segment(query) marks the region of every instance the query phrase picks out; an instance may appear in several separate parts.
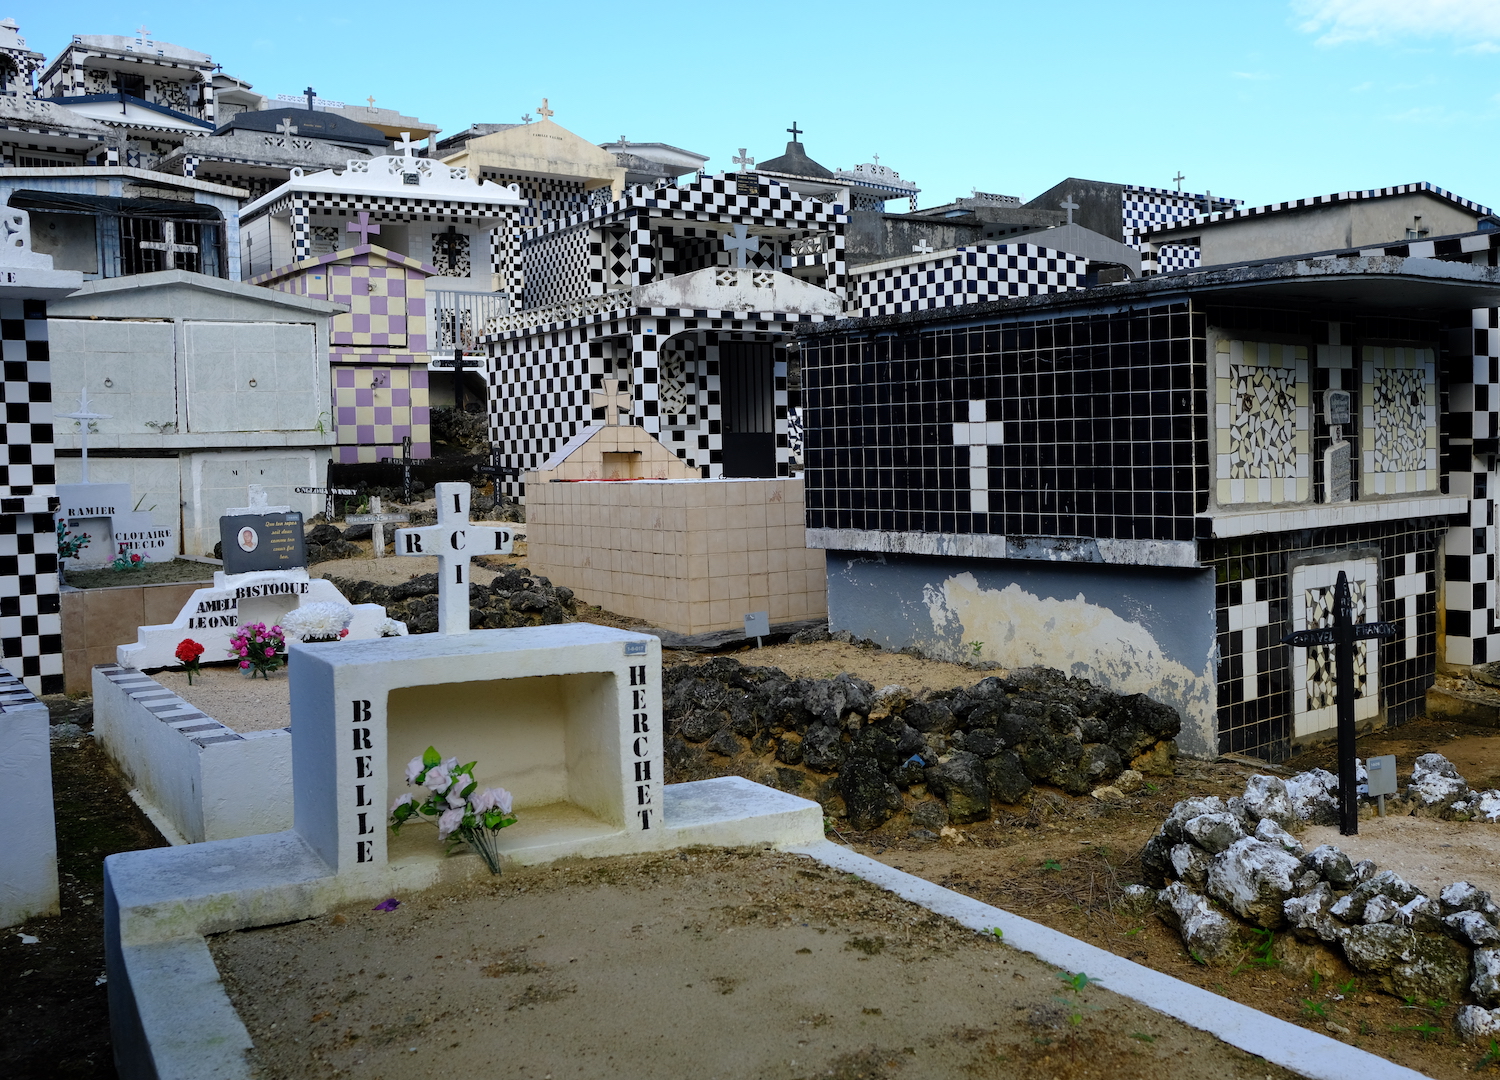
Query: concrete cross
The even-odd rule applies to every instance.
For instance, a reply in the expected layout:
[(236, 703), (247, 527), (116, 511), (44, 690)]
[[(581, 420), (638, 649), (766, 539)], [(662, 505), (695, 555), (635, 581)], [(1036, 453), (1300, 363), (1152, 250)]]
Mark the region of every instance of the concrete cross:
[(369, 107), (373, 109), (375, 104), (376, 98), (372, 95), (366, 98)]
[(525, 113), (522, 117), (522, 122), (525, 124), (529, 124), (532, 122), (533, 118), (530, 113)]
[(439, 633), (448, 635), (469, 633), (469, 561), (475, 555), (495, 554), (508, 555), (513, 550), (512, 535), (508, 528), (475, 524), (469, 521), (471, 484), (449, 482), (436, 484), (437, 525), (396, 530), (396, 554), (404, 556), (435, 555), (439, 561)]
[(396, 149), (400, 151), (403, 157), (413, 157), (413, 148), (418, 144), (410, 138), (410, 132), (402, 131), (401, 134), (402, 138), (396, 142)]
[(163, 223), (164, 240), (160, 242), (152, 241), (145, 241), (138, 244), (139, 248), (146, 250), (155, 250), (165, 252), (170, 262), (170, 257), (178, 253), (191, 254), (197, 254), (199, 250), (197, 245), (189, 244), (177, 244), (175, 235), (176, 229), (175, 222), (168, 220)]
[(879, 165), (879, 161), (880, 155), (876, 153), (872, 155), (873, 163), (877, 166)]
[[(623, 380), (605, 378), (602, 384), (602, 389), (591, 393), (591, 407), (604, 407), (606, 411), (605, 426), (619, 426), (619, 415), (631, 412), (633, 398), (628, 386)], [(614, 390), (609, 389), (612, 382), (616, 386)]]
[(747, 236), (747, 226), (743, 224), (736, 224), (732, 235), (724, 237), (723, 246), (725, 250), (735, 252), (737, 259), (736, 265), (740, 268), (746, 267), (748, 254), (752, 252), (758, 253), (760, 245), (758, 238)]
[(248, 487), (248, 508), (256, 512), (264, 512), (269, 505), (267, 493), (263, 485), (251, 484)]
[(1066, 223), (1070, 225), (1073, 224), (1073, 212), (1081, 207), (1076, 203), (1074, 203), (1070, 195), (1058, 205), (1065, 210), (1067, 215)]
[(924, 237), (917, 244), (912, 246), (912, 252), (925, 255), (932, 253), (934, 249), (929, 245), (928, 240)]
[(369, 213), (361, 210), (357, 215), (359, 220), (355, 222), (350, 222), (345, 226), (348, 231), (359, 233), (361, 237), (360, 243), (368, 245), (370, 233), (377, 234), (381, 231), (379, 224), (372, 224), (369, 220)]
[(78, 409), (73, 414), (58, 414), (59, 418), (76, 420), (79, 424), (80, 432), (81, 465), (82, 483), (89, 484), (88, 447), (89, 424), (95, 420), (112, 418), (112, 414), (98, 414), (91, 411), (88, 406), (87, 389), (85, 386), (81, 392)]
[(293, 125), (289, 116), (283, 118), (282, 122), (277, 125), (276, 129), (278, 133), (285, 137), (295, 135), (298, 130), (297, 126)]
[(548, 99), (544, 97), (540, 106), (537, 111), (537, 115), (544, 120), (548, 119), (555, 113), (548, 106)]
[(967, 421), (953, 423), (952, 445), (969, 448), (969, 483), (972, 513), (989, 513), (989, 471), (988, 450), (990, 446), (1003, 444), (1003, 422), (986, 420), (987, 407), (984, 399), (968, 401)]
[(309, 87), (304, 90), (307, 100), (307, 107), (308, 111), (314, 111), (314, 102), (316, 98), (316, 94), (313, 88)]
[(144, 44), (149, 38), (149, 31), (144, 24), (142, 26), (137, 28), (137, 32), (140, 36), (141, 43)]
[(1179, 193), (1182, 189), (1182, 181), (1186, 178), (1180, 171), (1172, 178), (1176, 184), (1176, 188)]
[(739, 156), (732, 157), (732, 162), (743, 171), (748, 171), (752, 170), (755, 164), (755, 158), (747, 155), (747, 148), (739, 148)]

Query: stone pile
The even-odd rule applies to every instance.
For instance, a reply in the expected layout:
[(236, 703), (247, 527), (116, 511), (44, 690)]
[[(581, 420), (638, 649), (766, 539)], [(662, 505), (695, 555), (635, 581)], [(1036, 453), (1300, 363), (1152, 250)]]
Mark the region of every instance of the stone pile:
[[(558, 624), (573, 621), (576, 613), (574, 595), (569, 589), (552, 585), (548, 578), (531, 575), (512, 565), (499, 570), (489, 586), (470, 583), (470, 629), (485, 629)], [(436, 633), (438, 625), (438, 585), (436, 573), (415, 576), (405, 583), (389, 585), (334, 576), (327, 577), (352, 604), (375, 603), (385, 607), (390, 618), (405, 622), (411, 634)]]
[(877, 828), (905, 809), (923, 829), (987, 819), (994, 804), (1019, 804), (1036, 784), (1051, 785), (1073, 795), (1116, 797), (1141, 786), (1141, 773), (1171, 773), (1181, 721), (1175, 710), (1142, 695), (1118, 696), (1054, 670), (1034, 668), (985, 679), (967, 688), (915, 694), (900, 685), (879, 689), (847, 672), (830, 679), (794, 679), (775, 667), (749, 667), (720, 656), (703, 664), (672, 667), (663, 673), (665, 754), (670, 780), (696, 779), (726, 769), (728, 760), (751, 755), (773, 770), (777, 787), (809, 794), (858, 830)]
[[(1339, 778), (1319, 768), (1284, 780), (1264, 775), (1251, 776), (1242, 797), (1196, 797), (1179, 802), (1139, 856), (1149, 884), (1127, 887), (1124, 903), (1141, 914), (1153, 910), (1179, 933), (1190, 954), (1204, 963), (1231, 958), (1245, 948), (1246, 926), (1263, 931), (1288, 931), (1306, 952), (1339, 954), (1379, 990), (1402, 997), (1456, 1001), (1471, 993), (1475, 1004), (1459, 1012), (1460, 1031), (1472, 1037), (1500, 1035), (1500, 908), (1487, 893), (1465, 882), (1450, 884), (1432, 898), (1391, 871), (1380, 871), (1368, 860), (1355, 864), (1336, 846), (1323, 845), (1307, 852), (1291, 830), (1302, 824), (1337, 824)], [(1417, 758), (1408, 791), (1387, 799), (1388, 812), (1495, 821), (1500, 815), (1500, 791), (1471, 792), (1450, 762), (1436, 753)]]

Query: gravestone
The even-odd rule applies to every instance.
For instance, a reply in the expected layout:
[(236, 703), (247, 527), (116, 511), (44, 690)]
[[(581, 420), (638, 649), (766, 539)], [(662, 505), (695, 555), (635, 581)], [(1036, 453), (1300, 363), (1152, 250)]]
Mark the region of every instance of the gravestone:
[(261, 485), (249, 485), (250, 506), (228, 509), (220, 519), (221, 547), (225, 573), (231, 575), (270, 570), (288, 570), (308, 565), (301, 513), (286, 505), (268, 506), (265, 490)]
[(0, 773), (8, 804), (5, 842), (0, 844), (0, 928), (17, 925), (34, 917), (54, 915), (59, 912), (59, 901), (48, 709), (9, 671), (0, 667), (0, 746), (5, 754), (0, 761)]
[(1325, 502), (1348, 502), (1352, 496), (1352, 446), (1343, 436), (1342, 429), (1351, 422), (1351, 394), (1348, 390), (1330, 389), (1324, 392), (1324, 419), (1330, 430), (1331, 443), (1324, 452), (1324, 474)]
[(383, 511), (381, 497), (375, 496), (370, 499), (370, 513), (346, 515), (346, 524), (369, 524), (372, 528), (372, 537), (373, 557), (383, 559), (385, 542), (385, 525), (410, 521), (407, 513), (388, 513)]

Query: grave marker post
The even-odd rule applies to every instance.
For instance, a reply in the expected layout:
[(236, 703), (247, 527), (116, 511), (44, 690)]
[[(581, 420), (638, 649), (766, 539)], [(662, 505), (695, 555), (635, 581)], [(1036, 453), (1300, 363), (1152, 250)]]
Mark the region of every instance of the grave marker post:
[(1359, 639), (1396, 637), (1399, 627), (1387, 622), (1353, 624), (1351, 599), (1346, 573), (1340, 571), (1335, 587), (1333, 626), (1299, 631), (1287, 635), (1282, 639), (1285, 644), (1306, 648), (1331, 646), (1334, 650), (1338, 746), (1340, 825), (1341, 835), (1356, 835), (1358, 831), (1358, 799), (1355, 758), (1354, 661), (1354, 644)]
[(372, 540), (375, 558), (383, 558), (385, 538), (385, 525), (391, 523), (404, 523), (409, 521), (409, 515), (405, 513), (383, 513), (382, 500), (377, 495), (370, 498), (370, 513), (362, 514), (346, 515), (346, 523), (351, 524), (370, 524), (372, 528)]
[(334, 495), (351, 496), (358, 494), (357, 489), (350, 489), (331, 487), (310, 487), (295, 487), (294, 491), (299, 494), (322, 494), (326, 496), (325, 503), (325, 520), (331, 524), (335, 516)]

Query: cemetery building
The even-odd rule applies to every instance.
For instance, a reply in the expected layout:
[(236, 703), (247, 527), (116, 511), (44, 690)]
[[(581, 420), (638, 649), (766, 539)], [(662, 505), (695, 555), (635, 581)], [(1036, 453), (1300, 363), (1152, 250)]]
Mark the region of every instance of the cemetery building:
[(700, 172), (709, 159), (704, 155), (660, 142), (631, 142), (623, 136), (616, 142), (599, 145), (613, 154), (618, 164), (626, 170), (624, 181), (627, 186), (641, 185), (654, 188), (662, 181), (675, 185), (682, 176)]
[(482, 339), (490, 351), (491, 438), (503, 463), (524, 470), (536, 469), (581, 433), (623, 413), (703, 477), (786, 477), (793, 459), (789, 438), (786, 346), (798, 325), (840, 318), (849, 289), (843, 256), (846, 214), (755, 172), (697, 177), (683, 186), (633, 187), (609, 202), (586, 202), (567, 215), (548, 218), (521, 236), (521, 302)]
[(152, 39), (144, 28), (135, 36), (75, 35), (69, 45), (48, 64), (39, 77), (38, 95), (110, 129), (107, 144), (85, 161), (58, 164), (117, 164), (150, 169), (188, 136), (213, 132), (217, 124), (216, 67), (210, 55)]
[(36, 250), (50, 255), (59, 269), (82, 271), (85, 280), (110, 279), (174, 269), (237, 281), (239, 274), (239, 207), (244, 189), (122, 165), (65, 167), (21, 167), (0, 169), (0, 204), (30, 213)]
[(1390, 244), (1465, 233), (1475, 230), (1500, 228), (1500, 219), (1487, 207), (1425, 182), (1383, 188), (1344, 192), (1253, 207), (1215, 207), (1213, 212), (1196, 217), (1146, 224), (1138, 231), (1139, 243), (1146, 258), (1146, 272), (1163, 272), (1197, 266), (1212, 266), (1293, 255)]
[(0, 651), (5, 669), (23, 682), (31, 694), (58, 693), (63, 689), (63, 654), (57, 560), (57, 540), (52, 514), (57, 504), (53, 435), (52, 374), (49, 347), (48, 304), (76, 289), (82, 282), (78, 272), (55, 269), (50, 257), (31, 250), (28, 217), (23, 211), (7, 210), (0, 217), (0, 355), (4, 365), (3, 393), (7, 420), (4, 430), (4, 468), (0, 480)]
[(515, 217), (526, 208), (515, 187), (471, 180), (465, 169), (414, 156), (409, 141), (403, 153), (345, 160), (345, 168), (295, 177), (245, 207), (240, 216), (246, 239), (242, 264), (250, 283), (302, 297), (331, 301), (343, 309), (333, 320), (328, 342), (332, 384), (331, 429), (336, 439), (335, 459), (342, 463), (367, 463), (400, 456), (407, 437), (413, 458), (431, 457), (430, 393), (434, 383), (450, 396), (455, 373), (435, 364), (451, 354), (455, 326), (461, 333), (487, 304), (503, 306), (516, 289), (509, 253)]
[[(244, 505), (248, 484), (264, 485), (275, 503), (291, 505), (309, 516), (324, 509), (320, 498), (293, 493), (294, 486), (323, 486), (334, 439), (331, 421), (328, 321), (345, 307), (324, 297), (290, 295), (181, 270), (167, 270), (125, 278), (92, 281), (51, 308), (47, 325), (52, 341), (52, 399), (71, 409), (86, 389), (89, 408), (99, 415), (88, 434), (91, 481), (128, 485), (132, 498), (157, 528), (172, 532), (174, 555), (212, 556), (224, 509)], [(81, 431), (78, 422), (58, 422), (59, 481), (76, 484), (81, 478)]]
[(1146, 693), (1176, 706), (1186, 719), (1179, 744), (1198, 757), (1235, 750), (1274, 760), (1334, 727), (1331, 658), (1279, 643), (1286, 632), (1328, 624), (1333, 583), (1342, 569), (1354, 584), (1356, 619), (1379, 618), (1400, 626), (1396, 640), (1364, 644), (1357, 665), (1359, 721), (1398, 720), (1419, 711), (1438, 662), (1477, 663), (1493, 649), (1491, 485), (1494, 460), (1497, 269), (1486, 266), (1354, 251), (1339, 259), (1272, 262), (896, 313), (802, 330), (808, 544), (826, 549), (830, 625), (890, 647), (1055, 667), (1121, 693)]
[(162, 158), (156, 167), (160, 171), (245, 189), (251, 198), (260, 196), (288, 181), (294, 168), (308, 173), (345, 168), (350, 159), (384, 154), (388, 148), (385, 134), (373, 127), (347, 119), (337, 113), (300, 106), (237, 112), (214, 132), (185, 139), (182, 145)]

